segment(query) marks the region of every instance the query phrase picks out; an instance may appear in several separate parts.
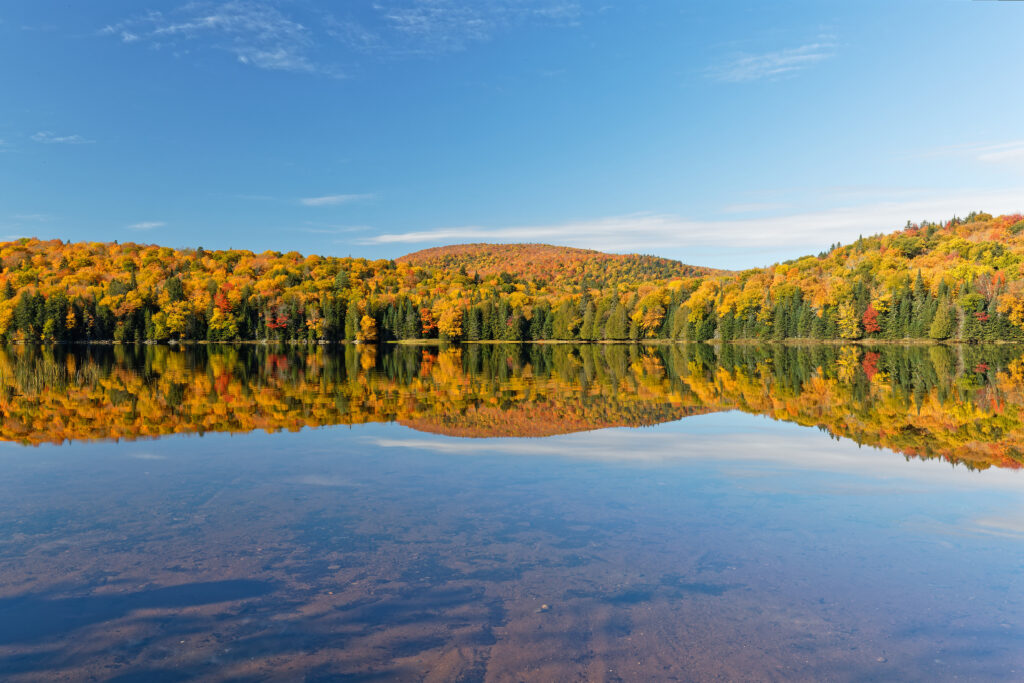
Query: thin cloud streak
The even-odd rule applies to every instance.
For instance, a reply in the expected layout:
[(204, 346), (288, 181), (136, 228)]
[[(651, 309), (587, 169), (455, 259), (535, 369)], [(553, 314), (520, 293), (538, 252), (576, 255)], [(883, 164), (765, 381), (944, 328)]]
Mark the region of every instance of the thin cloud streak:
[(988, 163), (1000, 163), (1024, 161), (1024, 141), (1013, 141), (1008, 143), (979, 145), (969, 145), (959, 148), (958, 152), (972, 157), (979, 162)]
[(374, 194), (338, 194), (315, 197), (302, 198), (299, 201), (302, 205), (310, 207), (333, 206), (374, 198)]
[(77, 134), (60, 136), (51, 131), (41, 131), (32, 135), (31, 139), (36, 142), (46, 144), (92, 144), (96, 141), (87, 139)]
[(707, 75), (712, 79), (729, 83), (741, 83), (776, 78), (802, 70), (834, 56), (835, 44), (830, 42), (817, 42), (794, 48), (754, 55), (741, 55), (707, 70)]
[(903, 158), (916, 159), (930, 159), (946, 157), (957, 157), (987, 164), (1010, 164), (1024, 162), (1024, 140), (1015, 140), (1001, 143), (972, 143), (932, 148), (915, 154), (908, 155)]
[(167, 223), (160, 221), (145, 221), (126, 226), (128, 229), (142, 231), (149, 230), (157, 228), (164, 227)]
[(311, 234), (334, 235), (347, 234), (369, 230), (369, 226), (337, 226), (329, 227), (307, 227), (299, 228), (299, 231)]
[(794, 258), (810, 251), (817, 251), (836, 241), (851, 241), (859, 236), (899, 230), (908, 220), (941, 220), (981, 209), (996, 213), (1011, 213), (1024, 209), (1024, 190), (1005, 190), (923, 195), (911, 200), (887, 201), (770, 217), (714, 220), (692, 220), (673, 214), (640, 213), (554, 224), (501, 227), (463, 226), (399, 233), (387, 233), (360, 239), (359, 243), (371, 245), (476, 242), (540, 242), (620, 253), (627, 252), (664, 253), (668, 250), (716, 248), (725, 253), (754, 248), (792, 248)]
[(978, 150), (978, 160), (985, 162), (994, 162), (1019, 161), (1024, 160), (1024, 142), (1015, 142), (1007, 144), (991, 146)]
[(721, 209), (721, 213), (732, 214), (738, 214), (759, 213), (773, 211), (777, 211), (792, 208), (791, 205), (772, 202), (735, 204), (726, 206)]
[(250, 201), (274, 201), (278, 199), (270, 195), (248, 194), (232, 194), (231, 197), (238, 199)]

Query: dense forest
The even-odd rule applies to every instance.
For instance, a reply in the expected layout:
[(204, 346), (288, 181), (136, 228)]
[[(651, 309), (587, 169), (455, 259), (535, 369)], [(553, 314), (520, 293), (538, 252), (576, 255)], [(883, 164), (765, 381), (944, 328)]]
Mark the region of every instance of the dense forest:
[(291, 252), (208, 251), (126, 243), (69, 243), (25, 238), (0, 244), (0, 340), (27, 342), (208, 340), (388, 341), (409, 339), (476, 340), (665, 340), (712, 341), (804, 339), (1024, 341), (1024, 216), (974, 213), (942, 223), (909, 224), (899, 232), (862, 238), (817, 254), (762, 268), (733, 272), (702, 268), (652, 256), (618, 255), (546, 245), (466, 245), (428, 249), (393, 261), (309, 256)]
[(351, 345), (340, 348), (277, 346), (99, 346), (21, 345), (0, 350), (0, 440), (32, 444), (79, 440), (135, 438), (176, 433), (297, 429), (329, 425), (396, 421), (419, 430), (465, 437), (541, 436), (616, 426), (650, 425), (704, 413), (737, 410), (823, 429), (834, 435), (924, 459), (939, 459), (973, 468), (1024, 466), (1024, 360), (1017, 346), (720, 345), (515, 345), (450, 345), (444, 348), (395, 345)]

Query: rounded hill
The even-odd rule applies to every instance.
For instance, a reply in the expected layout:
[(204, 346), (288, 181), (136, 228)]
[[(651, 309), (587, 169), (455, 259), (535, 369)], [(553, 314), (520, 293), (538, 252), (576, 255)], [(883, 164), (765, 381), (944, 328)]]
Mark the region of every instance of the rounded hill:
[(724, 271), (690, 265), (671, 259), (641, 254), (613, 254), (592, 250), (544, 244), (523, 243), (511, 244), (471, 243), (429, 248), (402, 256), (396, 261), (414, 266), (450, 270), (464, 270), (467, 274), (487, 278), (506, 274), (530, 280), (567, 281), (588, 281), (594, 286), (623, 282), (654, 281), (719, 274)]

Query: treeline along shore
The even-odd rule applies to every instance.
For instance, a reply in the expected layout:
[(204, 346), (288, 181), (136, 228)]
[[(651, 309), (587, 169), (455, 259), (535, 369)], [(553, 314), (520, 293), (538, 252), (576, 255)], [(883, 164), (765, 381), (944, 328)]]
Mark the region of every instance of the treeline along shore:
[(614, 254), (537, 244), (473, 244), (429, 249), (392, 260), (304, 256), (296, 252), (184, 249), (129, 243), (70, 242), (25, 238), (0, 244), (0, 342), (361, 341), (647, 341), (840, 340), (850, 342), (979, 341), (1024, 341), (1024, 216), (976, 213), (939, 223), (910, 223), (898, 232), (867, 237), (811, 255), (762, 268), (731, 272), (650, 256)]

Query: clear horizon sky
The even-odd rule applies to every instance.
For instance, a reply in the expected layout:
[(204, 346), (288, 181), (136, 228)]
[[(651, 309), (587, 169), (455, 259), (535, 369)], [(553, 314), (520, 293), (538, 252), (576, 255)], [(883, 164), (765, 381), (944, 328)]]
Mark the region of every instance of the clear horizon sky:
[(938, 221), (973, 211), (1024, 212), (1024, 62), (1018, 54), (1024, 19), (1024, 2), (949, 0), (772, 1), (508, 0), (111, 0), (100, 3), (38, 0), (0, 5), (0, 240), (24, 236), (381, 257), (460, 242), (542, 242), (620, 252), (643, 252), (726, 269), (764, 265), (925, 219)]

